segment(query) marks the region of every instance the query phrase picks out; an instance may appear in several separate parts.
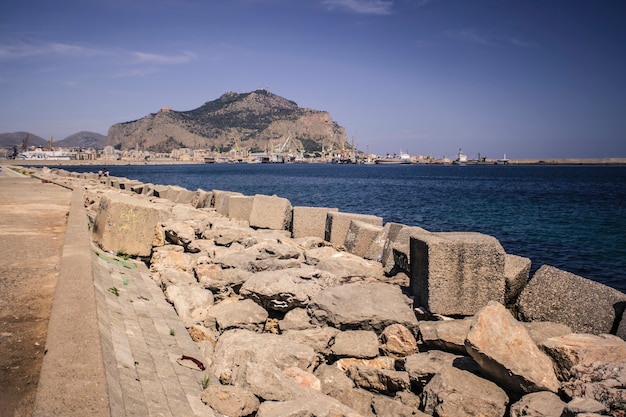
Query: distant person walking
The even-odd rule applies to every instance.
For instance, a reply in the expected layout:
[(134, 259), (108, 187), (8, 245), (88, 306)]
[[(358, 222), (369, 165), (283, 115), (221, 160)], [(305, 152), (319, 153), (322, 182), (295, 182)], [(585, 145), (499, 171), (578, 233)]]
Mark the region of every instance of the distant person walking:
[(101, 178), (103, 175), (103, 171), (101, 168), (98, 172), (98, 179), (102, 179)]
[(103, 171), (103, 173), (105, 177), (109, 177), (109, 172), (107, 168), (104, 168)]

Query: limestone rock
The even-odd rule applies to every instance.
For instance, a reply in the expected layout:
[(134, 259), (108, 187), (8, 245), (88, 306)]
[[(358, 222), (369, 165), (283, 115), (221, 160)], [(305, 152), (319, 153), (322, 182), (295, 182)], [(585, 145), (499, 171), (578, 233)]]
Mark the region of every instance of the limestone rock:
[(310, 417), (314, 416), (327, 417), (335, 416), (354, 417), (358, 417), (362, 415), (335, 399), (320, 393), (316, 394), (313, 393), (301, 396), (293, 400), (285, 401), (266, 401), (261, 404), (255, 417)]
[(522, 397), (521, 399), (511, 406), (510, 417), (552, 417), (561, 416), (565, 406), (565, 403), (554, 393), (546, 391), (541, 391), (528, 394)]
[[(366, 278), (384, 279), (384, 276), (381, 263), (366, 260), (358, 256), (344, 252), (334, 252), (332, 256), (321, 259), (315, 265), (316, 268), (328, 272), (337, 277), (340, 282), (350, 282), (361, 279)], [(306, 252), (310, 257), (311, 251)]]
[(368, 390), (390, 395), (394, 394), (398, 391), (406, 391), (410, 389), (410, 383), (408, 373), (403, 371), (399, 371), (366, 366), (353, 365), (348, 368), (347, 376), (354, 381), (356, 386)]
[(375, 332), (363, 330), (348, 330), (337, 333), (334, 338), (333, 342), (330, 347), (333, 354), (338, 357), (371, 358), (377, 357), (379, 353), (378, 342), (378, 338)]
[(626, 304), (626, 294), (604, 285), (545, 264), (534, 275), (520, 295), (517, 305), (518, 310), (523, 320), (528, 321), (549, 321), (569, 325), (574, 332), (598, 334), (611, 332), (616, 321), (620, 318)]
[(170, 285), (165, 292), (167, 300), (174, 305), (177, 313), (185, 325), (189, 326), (203, 322), (207, 316), (207, 312), (213, 304), (214, 300), (211, 292), (197, 285), (185, 285), (181, 286), (175, 285)]
[(401, 291), (398, 287), (380, 283), (362, 284), (357, 283), (328, 288), (321, 291), (312, 299), (308, 307), (311, 318), (319, 323), (333, 326), (343, 330), (355, 329), (381, 331), (386, 327), (392, 324), (398, 323), (417, 333), (418, 323), (410, 305), (410, 301)]
[(279, 321), (279, 326), (281, 331), (296, 330), (302, 330), (311, 328), (310, 318), (306, 309), (307, 308), (295, 308), (290, 310), (285, 314), (283, 319)]
[(299, 330), (288, 330), (283, 332), (282, 336), (296, 342), (309, 346), (317, 353), (327, 353), (331, 341), (340, 331), (332, 327), (318, 327)]
[[(406, 357), (404, 363), (404, 369), (408, 372), (410, 380), (418, 386), (423, 387), (437, 374), (441, 373), (445, 367), (455, 367), (460, 369), (467, 370), (474, 368), (478, 368), (473, 359), (450, 353), (436, 350), (432, 350), (427, 352), (417, 353)], [(474, 362), (472, 367), (464, 366), (463, 360)]]
[(473, 417), (477, 416), (492, 417), (504, 417), (508, 402), (508, 398), (505, 392), (495, 384), (468, 372), (451, 367), (445, 367), (442, 372), (433, 377), (424, 389), (423, 395), (424, 409), (425, 413), (442, 417)]
[(239, 294), (244, 297), (252, 299), (267, 309), (272, 310), (285, 312), (298, 307), (302, 308), (307, 306), (311, 298), (317, 294), (323, 288), (318, 284), (311, 280), (301, 278), (300, 269), (284, 269), (279, 271), (269, 271), (252, 274), (245, 282), (240, 289)]
[(420, 332), (423, 341), (429, 349), (439, 349), (444, 351), (462, 355), (467, 355), (465, 344), (465, 340), (474, 320), (473, 316), (465, 319), (432, 321), (420, 321)]
[(261, 331), (268, 317), (267, 311), (251, 300), (225, 300), (211, 307), (206, 314), (207, 318), (211, 318), (215, 320), (217, 326), (216, 330), (222, 332), (229, 329), (236, 328)]
[(564, 336), (572, 333), (572, 330), (568, 326), (558, 323), (534, 321), (536, 322), (522, 322), (522, 323), (537, 346), (539, 346), (548, 339), (553, 337)]
[(381, 344), (381, 349), (389, 356), (398, 357), (402, 357), (413, 354), (417, 351), (417, 342), (411, 331), (401, 324), (392, 324), (384, 329), (380, 336)]
[(532, 340), (523, 325), (515, 320), (502, 304), (495, 302), (491, 302), (478, 313), (465, 341), (466, 350), (479, 364), (484, 373), (510, 391), (516, 393), (527, 393), (544, 390), (557, 392), (560, 386), (552, 366), (552, 362), (548, 356), (541, 352)]
[(203, 392), (201, 398), (203, 402), (220, 413), (232, 417), (241, 417), (248, 416), (254, 413), (258, 410), (260, 403), (258, 399), (253, 394), (248, 391), (238, 387), (226, 385), (209, 385)]

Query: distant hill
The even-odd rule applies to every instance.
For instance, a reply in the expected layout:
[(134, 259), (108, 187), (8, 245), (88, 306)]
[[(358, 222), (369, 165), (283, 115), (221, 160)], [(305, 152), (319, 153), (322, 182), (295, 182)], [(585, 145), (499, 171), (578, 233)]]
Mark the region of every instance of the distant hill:
[(11, 148), (17, 146), (21, 150), (22, 145), (24, 145), (26, 140), (26, 146), (36, 146), (34, 147), (42, 146), (46, 147), (49, 146), (49, 141), (42, 138), (31, 133), (27, 132), (14, 132), (10, 133), (0, 133), (0, 147), (5, 148)]
[(98, 133), (87, 131), (82, 131), (71, 135), (62, 140), (53, 142), (53, 145), (58, 147), (69, 148), (79, 147), (84, 149), (89, 148), (93, 148), (97, 150), (103, 149), (106, 144), (107, 136)]
[(219, 98), (190, 111), (176, 111), (166, 108), (137, 120), (113, 125), (109, 130), (107, 144), (123, 150), (136, 149), (160, 152), (166, 152), (182, 147), (223, 151), (234, 149), (255, 152), (270, 150), (292, 151), (301, 150), (313, 152), (331, 148), (337, 149), (347, 142), (345, 129), (332, 120), (328, 112), (301, 108), (294, 102), (264, 90), (257, 90), (249, 93), (226, 93)]
[[(53, 146), (56, 147), (70, 148), (74, 147), (87, 148), (91, 147), (98, 150), (103, 149), (106, 143), (106, 136), (93, 132), (82, 131), (69, 136), (62, 140), (58, 141), (53, 141)], [(48, 148), (50, 144), (48, 140), (28, 132), (13, 132), (11, 133), (0, 133), (0, 148), (12, 148), (16, 145), (20, 151), (23, 145), (30, 147), (41, 147)]]

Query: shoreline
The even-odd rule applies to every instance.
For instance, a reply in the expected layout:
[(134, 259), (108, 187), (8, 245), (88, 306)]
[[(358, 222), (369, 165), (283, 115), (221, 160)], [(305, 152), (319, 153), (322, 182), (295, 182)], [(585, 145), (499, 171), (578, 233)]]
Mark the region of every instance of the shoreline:
[[(54, 160), (50, 159), (42, 160), (18, 160), (7, 159), (0, 160), (3, 165), (36, 166), (115, 166), (131, 165), (136, 166), (143, 165), (147, 166), (170, 165), (215, 165), (197, 161), (158, 160), (160, 161), (112, 160)], [(465, 166), (485, 166), (494, 165), (505, 166), (542, 165), (540, 166), (553, 165), (626, 165), (626, 158), (550, 158), (546, 159), (512, 159), (506, 164), (498, 164), (494, 161), (490, 161), (483, 163), (478, 163), (468, 162)], [(431, 163), (416, 163), (411, 165), (451, 165), (453, 164)], [(332, 164), (328, 162), (305, 162), (300, 164)]]

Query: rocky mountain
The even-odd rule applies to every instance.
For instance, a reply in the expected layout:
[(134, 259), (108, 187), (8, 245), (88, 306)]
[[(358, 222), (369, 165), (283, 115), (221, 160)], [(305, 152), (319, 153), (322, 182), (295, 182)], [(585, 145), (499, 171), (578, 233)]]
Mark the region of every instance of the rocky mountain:
[(214, 151), (243, 150), (258, 152), (267, 150), (316, 152), (331, 148), (337, 149), (347, 142), (345, 129), (334, 122), (328, 112), (301, 108), (294, 102), (264, 90), (258, 90), (248, 93), (227, 92), (219, 98), (190, 111), (176, 111), (166, 108), (137, 120), (114, 125), (109, 129), (107, 144), (123, 150), (136, 148), (142, 150), (165, 152), (178, 148), (206, 149)]
[(71, 135), (60, 141), (55, 141), (54, 146), (69, 148), (79, 147), (84, 149), (89, 148), (93, 148), (98, 150), (103, 149), (106, 144), (107, 137), (98, 133), (87, 131), (82, 131)]

